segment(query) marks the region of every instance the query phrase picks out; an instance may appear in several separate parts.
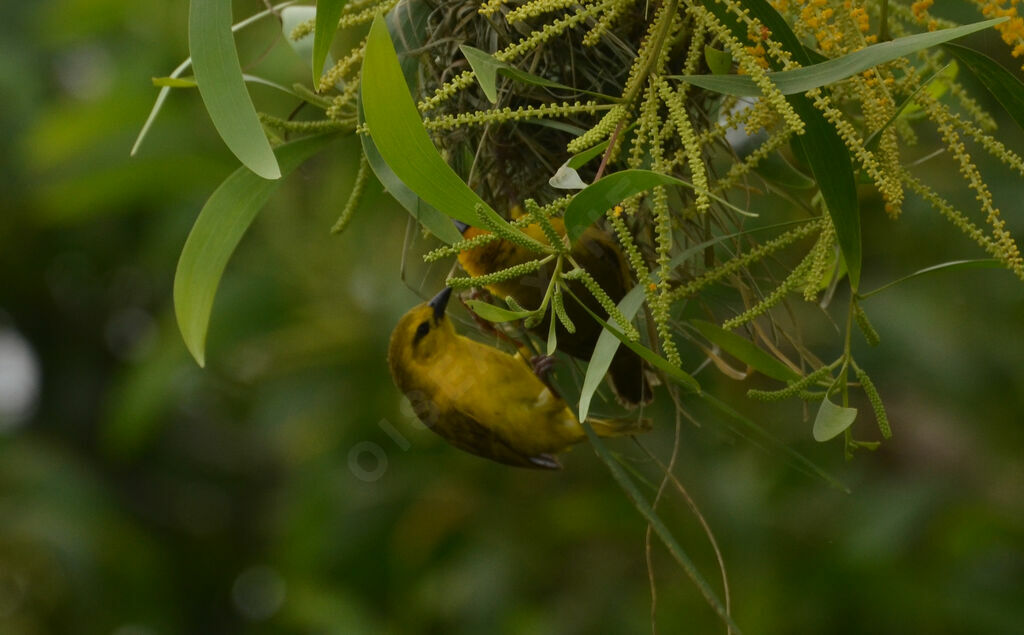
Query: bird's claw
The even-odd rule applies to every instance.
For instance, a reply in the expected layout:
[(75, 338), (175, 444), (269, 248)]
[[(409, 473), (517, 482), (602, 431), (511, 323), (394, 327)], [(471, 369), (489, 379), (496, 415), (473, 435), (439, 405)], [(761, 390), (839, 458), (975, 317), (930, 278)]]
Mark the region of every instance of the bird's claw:
[(530, 358), (530, 364), (535, 374), (542, 379), (546, 380), (548, 377), (556, 361), (554, 356), (550, 355), (538, 355)]

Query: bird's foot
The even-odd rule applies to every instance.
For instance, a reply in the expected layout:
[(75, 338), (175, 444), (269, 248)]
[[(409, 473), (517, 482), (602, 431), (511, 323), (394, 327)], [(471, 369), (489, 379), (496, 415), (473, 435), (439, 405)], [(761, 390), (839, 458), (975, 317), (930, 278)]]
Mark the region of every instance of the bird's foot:
[(555, 357), (551, 355), (538, 355), (530, 358), (530, 364), (535, 374), (546, 382), (549, 377), (551, 371), (555, 364)]

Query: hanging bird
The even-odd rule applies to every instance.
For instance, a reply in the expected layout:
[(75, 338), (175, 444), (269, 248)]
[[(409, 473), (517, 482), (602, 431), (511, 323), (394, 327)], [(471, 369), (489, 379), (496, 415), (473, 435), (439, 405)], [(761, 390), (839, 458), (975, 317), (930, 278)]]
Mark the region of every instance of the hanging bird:
[[(626, 260), (616, 244), (606, 232), (592, 226), (584, 232), (571, 251), (571, 256), (583, 268), (589, 272), (615, 303), (620, 302), (633, 284)], [(620, 402), (629, 407), (649, 403), (653, 395), (643, 360), (633, 350), (620, 346), (609, 368), (610, 383)], [(536, 255), (526, 248), (504, 240), (496, 240), (484, 245), (460, 252), (458, 258), (461, 266), (471, 277), (480, 276), (535, 259)], [(565, 308), (577, 331), (569, 333), (560, 322), (557, 326), (558, 348), (573, 357), (586, 360), (591, 358), (602, 328), (577, 302), (566, 300)], [(530, 309), (540, 306), (553, 270), (550, 265), (534, 274), (486, 286), (493, 295), (502, 299), (510, 296), (523, 307)], [(571, 281), (569, 289), (597, 315), (605, 314), (600, 304), (579, 281)], [(535, 223), (522, 228), (523, 232), (543, 244), (548, 241), (539, 225)], [(487, 231), (454, 221), (464, 238), (471, 238)], [(549, 219), (557, 234), (565, 236), (565, 227), (562, 219), (554, 217)], [(546, 336), (550, 311), (542, 323), (533, 329)]]
[[(565, 402), (537, 377), (524, 359), (457, 334), (445, 311), (452, 289), (446, 288), (430, 301), (415, 307), (403, 316), (391, 335), (388, 354), (389, 366), (396, 385), (408, 397), (421, 421), (455, 447), (488, 459), (514, 466), (548, 469), (561, 468), (555, 456), (586, 438), (585, 431)], [(611, 422), (587, 419), (599, 436), (621, 436), (645, 431), (650, 428), (649, 421)]]

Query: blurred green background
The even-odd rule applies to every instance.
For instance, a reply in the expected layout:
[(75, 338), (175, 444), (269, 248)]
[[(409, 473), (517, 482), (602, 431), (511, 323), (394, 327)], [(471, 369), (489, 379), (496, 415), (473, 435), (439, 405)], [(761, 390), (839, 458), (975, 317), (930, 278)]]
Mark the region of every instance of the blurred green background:
[[(203, 200), (236, 165), (216, 137), (195, 92), (175, 91), (137, 159), (127, 153), (156, 95), (149, 78), (168, 73), (186, 55), (186, 4), (119, 0), (52, 0), (5, 4), (0, 32), (0, 192), (0, 634), (335, 633), (639, 633), (651, 631), (649, 580), (644, 559), (644, 523), (588, 447), (570, 453), (560, 474), (509, 469), (455, 451), (415, 423), (390, 381), (384, 357), (391, 325), (419, 296), (434, 292), (448, 265), (420, 265), (423, 237), (406, 235), (407, 217), (373, 186), (349, 231), (339, 238), (327, 233), (351, 185), (357, 146), (347, 139), (288, 179), (242, 242), (223, 280), (211, 327), (206, 371), (189, 359), (172, 318), (171, 287), (177, 256)], [(798, 403), (765, 406), (742, 397), (753, 381), (737, 384), (705, 370), (701, 381), (850, 485), (849, 496), (798, 473), (783, 458), (735, 437), (699, 407), (692, 410), (701, 427), (684, 422), (677, 473), (714, 528), (729, 569), (735, 620), (750, 633), (1024, 633), (1024, 287), (1005, 271), (954, 272), (920, 279), (867, 302), (883, 347), (857, 352), (886, 399), (896, 438), (880, 450), (844, 463), (840, 444), (816, 445)], [(916, 203), (894, 224), (865, 192), (866, 289), (932, 263), (983, 255), (933, 212)], [(679, 568), (657, 544), (653, 551), (659, 633), (725, 631)], [(283, 82), (307, 81), (304, 65), (276, 36), (269, 20), (239, 40), (243, 65)], [(707, 540), (679, 497), (669, 493), (661, 509), (680, 541), (716, 589), (719, 577)], [(1024, 236), (1021, 180), (996, 164), (987, 171), (1013, 231)], [(947, 196), (966, 202), (951, 161), (939, 158), (921, 172)], [(646, 446), (668, 457), (673, 420), (663, 393)], [(840, 340), (820, 314), (809, 324), (809, 341), (824, 358)], [(296, 104), (260, 86), (252, 89), (259, 108), (284, 117)], [(610, 444), (650, 478), (657, 473), (627, 440)], [(1010, 147), (1023, 148), (1021, 131), (1003, 120), (1000, 136)], [(875, 438), (870, 415), (856, 423), (860, 438)], [(263, 8), (249, 0), (235, 3), (239, 17)]]

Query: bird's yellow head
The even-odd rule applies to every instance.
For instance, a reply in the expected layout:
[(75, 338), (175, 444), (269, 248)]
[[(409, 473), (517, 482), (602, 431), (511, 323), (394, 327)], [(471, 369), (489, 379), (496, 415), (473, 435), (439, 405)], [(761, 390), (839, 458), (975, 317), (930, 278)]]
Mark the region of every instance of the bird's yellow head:
[(445, 347), (455, 335), (454, 327), (444, 313), (451, 295), (451, 288), (445, 288), (430, 301), (414, 307), (402, 317), (392, 333), (389, 346), (388, 358), (392, 373), (397, 381), (400, 376), (408, 373), (416, 366), (427, 363)]

